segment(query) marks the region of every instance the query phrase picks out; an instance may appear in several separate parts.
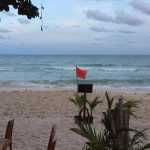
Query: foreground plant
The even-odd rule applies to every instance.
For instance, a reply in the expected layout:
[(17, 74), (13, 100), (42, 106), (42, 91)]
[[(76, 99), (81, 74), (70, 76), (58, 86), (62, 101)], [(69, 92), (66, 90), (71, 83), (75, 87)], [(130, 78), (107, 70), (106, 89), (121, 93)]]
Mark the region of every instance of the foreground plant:
[(110, 97), (107, 92), (105, 94), (107, 102), (107, 108), (105, 112), (103, 112), (103, 117), (102, 121), (101, 121), (104, 128), (101, 130), (97, 131), (94, 127), (93, 125), (80, 123), (79, 125), (78, 123), (78, 128), (75, 128), (71, 129), (71, 130), (85, 138), (86, 138), (87, 142), (85, 144), (83, 149), (88, 150), (146, 150), (150, 149), (150, 143), (146, 143), (147, 139), (146, 138), (145, 131), (147, 130), (139, 130), (130, 128), (130, 120), (131, 116), (135, 116), (135, 108), (137, 108), (138, 101), (131, 101), (123, 102), (122, 98), (119, 99), (117, 103), (114, 104), (114, 98), (110, 98)]
[(95, 97), (92, 101), (90, 101), (85, 97), (87, 96), (80, 94), (82, 95), (76, 94), (74, 98), (70, 98), (69, 100), (75, 105), (76, 108), (77, 106), (78, 111), (78, 115), (77, 115), (73, 118), (75, 118), (75, 121), (77, 124), (82, 122), (87, 123), (92, 123), (93, 121), (93, 112), (99, 103), (103, 103), (97, 99), (99, 99), (99, 97)]
[(56, 141), (57, 141), (55, 137), (56, 133), (56, 127), (57, 126), (53, 125), (50, 133), (50, 136), (48, 144), (47, 150), (55, 150), (56, 145)]
[(86, 104), (86, 100), (83, 95), (75, 94), (75, 97), (73, 98), (69, 98), (69, 99), (75, 106), (78, 110), (79, 113), (80, 111), (83, 106), (85, 102)]
[(28, 19), (35, 18), (35, 17), (39, 17), (39, 10), (36, 6), (32, 4), (31, 0), (0, 0), (0, 12), (3, 11), (3, 10), (8, 12), (10, 9), (10, 8), (8, 7), (13, 6), (13, 8), (18, 10), (18, 14), (20, 15), (24, 15), (27, 16)]
[(80, 135), (85, 138), (86, 138), (87, 141), (84, 146), (83, 149), (88, 150), (105, 150), (105, 138), (104, 133), (100, 132), (102, 131), (97, 132), (95, 128), (92, 125), (88, 124), (84, 124), (82, 123), (78, 125), (80, 127), (78, 128), (72, 128), (71, 130), (76, 133)]
[(93, 111), (95, 110), (98, 105), (99, 104), (103, 102), (101, 101), (99, 101), (99, 97), (96, 96), (92, 101), (87, 101), (87, 102), (89, 106), (90, 111), (90, 115), (93, 116)]

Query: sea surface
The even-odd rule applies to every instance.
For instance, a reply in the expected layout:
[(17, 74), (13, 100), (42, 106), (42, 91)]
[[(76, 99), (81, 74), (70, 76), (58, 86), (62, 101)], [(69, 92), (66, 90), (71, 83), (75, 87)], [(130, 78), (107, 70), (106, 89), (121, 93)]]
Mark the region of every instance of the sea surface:
[(76, 80), (75, 69), (76, 65), (77, 65), (88, 70), (87, 79), (79, 82), (93, 83), (95, 86), (100, 87), (128, 88), (146, 88), (150, 89), (150, 55), (140, 55), (0, 55), (0, 87), (8, 88), (13, 87), (37, 87), (35, 88), (42, 87), (74, 87), (76, 84)]

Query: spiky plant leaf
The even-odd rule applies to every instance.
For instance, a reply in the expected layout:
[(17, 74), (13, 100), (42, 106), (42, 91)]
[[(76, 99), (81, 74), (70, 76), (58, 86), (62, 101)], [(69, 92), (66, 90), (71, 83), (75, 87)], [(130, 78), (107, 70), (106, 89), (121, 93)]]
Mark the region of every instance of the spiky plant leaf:
[(79, 94), (76, 94), (74, 98), (69, 98), (70, 102), (71, 102), (77, 107), (78, 107), (79, 110), (84, 104), (85, 99), (83, 95), (80, 96)]
[(87, 139), (86, 145), (85, 145), (84, 149), (87, 150), (105, 150), (105, 141), (104, 134), (100, 133), (97, 133), (95, 128), (88, 124), (84, 125), (86, 124), (81, 124), (80, 123), (79, 128), (72, 128), (71, 130), (78, 134)]
[(56, 131), (56, 125), (53, 125), (51, 130), (50, 135), (48, 146), (47, 150), (55, 150), (56, 142), (58, 140), (55, 139)]
[(136, 113), (135, 115), (136, 110), (138, 107), (139, 101), (130, 101), (132, 100), (128, 101), (125, 103), (124, 102), (124, 106), (127, 110), (128, 109), (129, 112), (131, 116), (135, 117), (136, 119), (137, 117)]
[(95, 97), (92, 101), (87, 101), (88, 104), (90, 108), (91, 112), (91, 115), (94, 109), (95, 109), (98, 104), (102, 103), (102, 101), (99, 101), (99, 97)]
[(134, 150), (134, 149), (138, 149), (141, 150), (141, 148), (145, 148), (143, 147), (147, 145), (144, 144), (147, 139), (146, 140), (146, 136), (145, 131), (147, 131), (147, 129), (142, 130), (130, 129), (131, 132), (135, 132), (134, 133), (130, 138), (129, 148), (131, 149), (132, 148)]
[(108, 106), (108, 109), (111, 109), (114, 99), (115, 98), (110, 98), (110, 97), (107, 91), (106, 90), (105, 94)]

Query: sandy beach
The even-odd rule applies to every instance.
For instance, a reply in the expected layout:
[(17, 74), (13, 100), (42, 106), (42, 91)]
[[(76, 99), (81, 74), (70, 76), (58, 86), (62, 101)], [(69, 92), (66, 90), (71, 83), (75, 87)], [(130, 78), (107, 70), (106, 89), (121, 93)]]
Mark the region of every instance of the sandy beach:
[[(46, 150), (50, 131), (52, 125), (56, 123), (57, 129), (57, 143), (56, 150), (78, 150), (82, 148), (84, 142), (82, 138), (71, 131), (70, 130), (71, 127), (75, 127), (73, 117), (76, 113), (76, 110), (71, 102), (69, 102), (68, 98), (73, 96), (76, 92), (72, 90), (54, 90), (56, 89), (50, 90), (35, 90), (28, 89), (24, 90), (1, 90), (0, 93), (0, 136), (4, 136), (5, 129), (8, 119), (15, 119), (14, 131), (13, 136), (13, 150), (42, 150)], [(149, 107), (150, 101), (150, 92), (146, 91), (140, 91), (136, 92), (135, 90), (112, 90), (110, 94), (117, 99), (121, 94), (127, 100), (139, 100), (141, 103), (137, 111), (137, 115), (139, 116), (139, 120), (132, 119), (131, 124), (136, 127), (141, 128), (150, 128), (150, 111)], [(97, 126), (100, 126), (100, 120), (102, 116), (101, 113), (104, 109), (106, 105), (106, 101), (104, 99), (104, 95), (105, 89), (101, 90), (99, 89), (92, 94), (87, 97), (91, 98), (96, 95), (100, 97), (100, 100), (104, 100), (103, 104), (99, 105), (95, 113), (95, 121)], [(150, 136), (150, 132), (146, 132)]]

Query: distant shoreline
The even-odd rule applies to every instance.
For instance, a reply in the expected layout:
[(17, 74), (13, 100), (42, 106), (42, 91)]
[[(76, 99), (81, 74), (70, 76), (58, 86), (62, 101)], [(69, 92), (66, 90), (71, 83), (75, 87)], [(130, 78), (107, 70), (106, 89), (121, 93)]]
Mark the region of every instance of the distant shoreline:
[[(10, 91), (52, 91), (50, 92), (55, 91), (72, 91), (76, 92), (77, 90), (77, 85), (67, 86), (50, 85), (42, 85), (40, 86), (8, 86), (4, 87), (0, 86), (0, 92), (3, 91), (9, 92)], [(150, 93), (150, 87), (131, 87), (127, 86), (129, 87), (124, 86), (126, 87), (120, 86), (121, 87), (106, 86), (94, 85), (93, 90), (93, 92), (97, 92), (101, 91), (106, 92), (104, 91), (121, 92), (130, 92), (128, 93), (132, 92), (133, 94), (133, 92), (138, 93)]]

